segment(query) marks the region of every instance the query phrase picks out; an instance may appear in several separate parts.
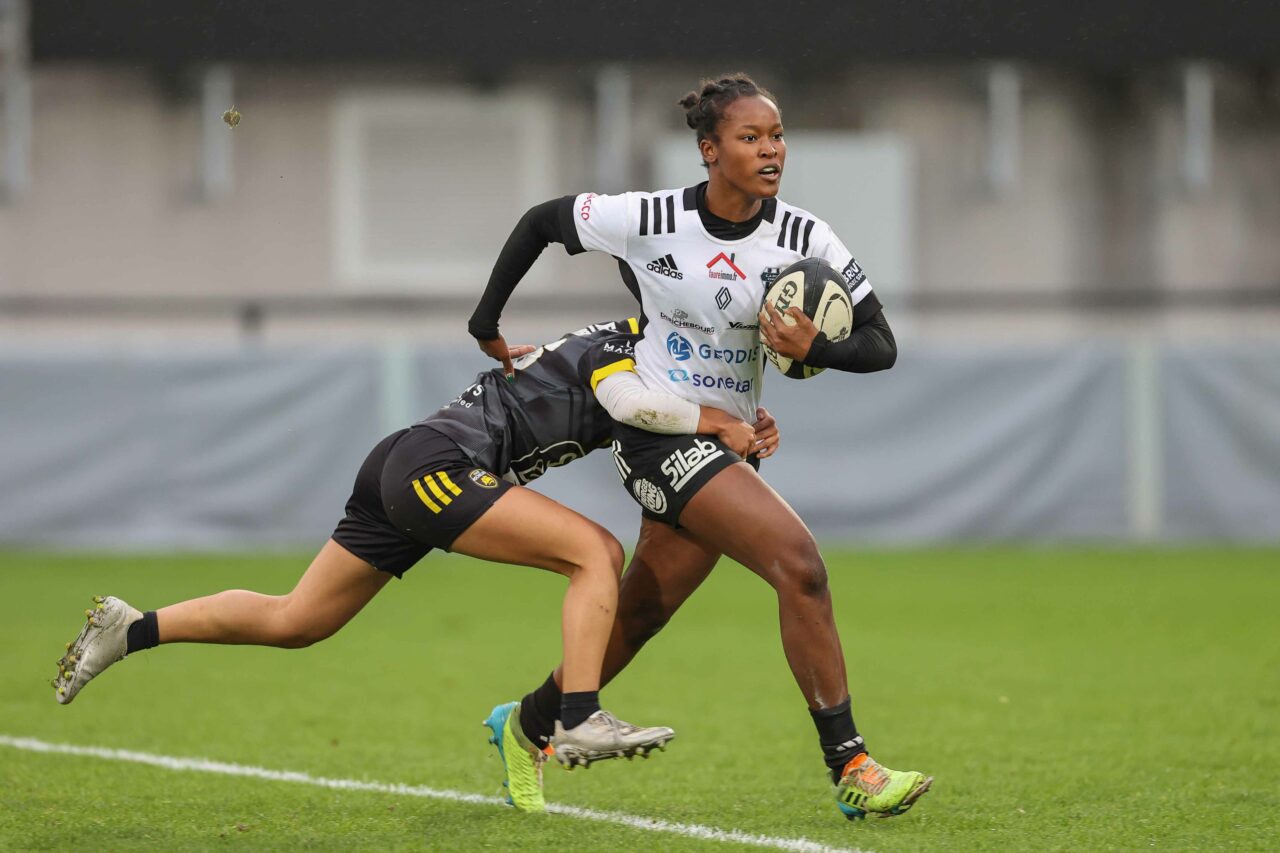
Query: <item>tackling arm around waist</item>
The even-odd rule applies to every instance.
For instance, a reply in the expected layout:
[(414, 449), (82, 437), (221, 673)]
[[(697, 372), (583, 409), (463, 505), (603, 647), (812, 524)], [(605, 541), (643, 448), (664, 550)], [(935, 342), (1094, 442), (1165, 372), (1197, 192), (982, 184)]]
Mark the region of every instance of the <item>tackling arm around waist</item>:
[(669, 393), (649, 389), (637, 374), (629, 370), (622, 370), (606, 377), (596, 385), (595, 392), (601, 405), (615, 421), (640, 429), (661, 434), (691, 434), (697, 432), (703, 409), (696, 403)]

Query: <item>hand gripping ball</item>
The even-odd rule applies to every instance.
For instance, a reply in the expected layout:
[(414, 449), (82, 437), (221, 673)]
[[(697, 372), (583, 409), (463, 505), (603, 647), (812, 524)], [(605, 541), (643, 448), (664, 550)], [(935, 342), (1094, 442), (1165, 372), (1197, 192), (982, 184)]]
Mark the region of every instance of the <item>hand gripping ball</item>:
[[(833, 266), (818, 258), (806, 258), (784, 269), (766, 292), (762, 306), (772, 303), (787, 325), (795, 325), (795, 320), (785, 313), (790, 306), (799, 307), (831, 342), (838, 342), (848, 337), (853, 328), (853, 302), (843, 277)], [(770, 348), (761, 335), (761, 346), (768, 360), (786, 377), (797, 379), (807, 379), (821, 372), (824, 368), (807, 366)]]

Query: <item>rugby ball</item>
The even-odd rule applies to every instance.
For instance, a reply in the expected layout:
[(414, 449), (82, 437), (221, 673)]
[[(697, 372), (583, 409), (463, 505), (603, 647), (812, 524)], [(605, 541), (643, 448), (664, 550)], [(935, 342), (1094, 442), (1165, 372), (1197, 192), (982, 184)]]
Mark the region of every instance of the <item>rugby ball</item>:
[[(798, 306), (833, 343), (848, 338), (853, 326), (853, 302), (843, 277), (833, 266), (818, 258), (806, 258), (784, 269), (766, 292), (762, 306), (772, 304), (783, 317), (781, 321), (793, 327), (797, 321), (786, 314), (788, 307)], [(786, 378), (807, 379), (821, 372), (824, 368), (807, 366), (770, 348), (761, 333), (761, 348), (768, 359)]]

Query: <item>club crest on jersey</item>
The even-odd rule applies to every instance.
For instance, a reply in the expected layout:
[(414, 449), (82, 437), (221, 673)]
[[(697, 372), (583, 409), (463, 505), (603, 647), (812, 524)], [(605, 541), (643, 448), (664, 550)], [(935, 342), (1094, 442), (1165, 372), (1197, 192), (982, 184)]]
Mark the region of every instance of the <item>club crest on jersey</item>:
[(695, 439), (693, 446), (673, 453), (661, 463), (660, 470), (669, 477), (671, 489), (678, 492), (703, 469), (714, 460), (723, 456), (725, 451), (711, 441), (702, 439)]
[(678, 280), (683, 280), (683, 273), (679, 271), (675, 261), (670, 253), (662, 257), (648, 263), (646, 268), (650, 271)]
[(761, 279), (766, 288), (770, 286), (780, 277), (781, 271), (781, 267), (766, 267), (761, 274)]
[(693, 329), (708, 334), (715, 334), (717, 329), (713, 326), (705, 326), (690, 321), (688, 313), (682, 309), (674, 309), (669, 317), (665, 312), (660, 312), (659, 317), (677, 328), (686, 328)]
[(732, 296), (728, 288), (724, 286), (722, 286), (716, 295), (715, 300), (718, 307), (723, 311), (732, 301)]
[(862, 283), (866, 278), (865, 274), (862, 269), (857, 263), (856, 260), (851, 258), (847, 265), (842, 269), (842, 275), (849, 287), (853, 288)]
[(492, 474), (482, 469), (473, 469), (469, 474), (469, 478), (477, 485), (486, 489), (493, 489), (497, 487), (498, 483), (498, 479)]
[(677, 332), (673, 332), (666, 338), (666, 346), (670, 355), (677, 361), (686, 361), (692, 357), (692, 346), (690, 342)]
[(641, 505), (652, 512), (659, 514), (663, 513), (667, 508), (667, 499), (661, 488), (647, 479), (639, 478), (633, 483), (632, 490), (636, 498)]
[(713, 279), (728, 280), (732, 281), (740, 278), (745, 280), (747, 275), (735, 264), (736, 254), (727, 254), (721, 251), (712, 260), (707, 263), (708, 275)]

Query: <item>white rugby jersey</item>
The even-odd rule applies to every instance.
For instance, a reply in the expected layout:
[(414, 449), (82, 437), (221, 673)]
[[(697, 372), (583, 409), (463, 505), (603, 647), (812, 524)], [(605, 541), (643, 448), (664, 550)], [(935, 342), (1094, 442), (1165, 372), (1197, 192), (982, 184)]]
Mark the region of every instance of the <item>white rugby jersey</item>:
[(700, 404), (717, 407), (753, 423), (760, 395), (764, 361), (759, 344), (758, 315), (767, 288), (785, 267), (805, 257), (820, 257), (842, 272), (852, 293), (855, 306), (873, 293), (862, 269), (827, 224), (809, 212), (777, 200), (765, 200), (764, 217), (750, 235), (738, 240), (717, 239), (705, 230), (696, 205), (697, 187), (648, 192), (631, 192), (615, 196), (586, 193), (575, 197), (572, 214), (579, 245), (567, 245), (568, 252), (601, 251), (617, 257), (625, 282), (640, 301), (647, 324), (643, 338), (635, 347), (636, 370), (648, 387), (673, 393)]

